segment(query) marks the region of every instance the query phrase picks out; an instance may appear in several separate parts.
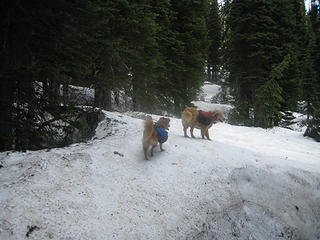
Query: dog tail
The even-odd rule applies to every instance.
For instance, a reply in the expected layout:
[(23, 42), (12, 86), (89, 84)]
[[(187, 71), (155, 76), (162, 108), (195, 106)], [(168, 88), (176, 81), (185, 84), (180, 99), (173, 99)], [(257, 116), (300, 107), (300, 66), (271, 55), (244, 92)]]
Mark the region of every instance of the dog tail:
[(147, 117), (144, 123), (144, 137), (148, 137), (148, 136), (152, 135), (153, 126), (154, 124), (151, 116), (147, 116)]
[(152, 145), (152, 143), (150, 139), (152, 139), (152, 137), (154, 125), (153, 121), (151, 116), (147, 116), (147, 117), (144, 123), (144, 129), (142, 142), (143, 146), (144, 156), (145, 154), (145, 159), (149, 159), (147, 157), (147, 152), (150, 145)]

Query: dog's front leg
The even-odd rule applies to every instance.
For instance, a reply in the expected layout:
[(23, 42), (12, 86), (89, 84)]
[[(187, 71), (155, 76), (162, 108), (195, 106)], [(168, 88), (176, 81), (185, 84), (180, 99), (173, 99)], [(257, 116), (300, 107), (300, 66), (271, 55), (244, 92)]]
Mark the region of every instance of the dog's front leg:
[(161, 152), (166, 150), (162, 148), (162, 143), (160, 143), (160, 148)]
[(204, 129), (202, 127), (201, 129), (201, 133), (202, 139), (205, 139), (204, 135), (205, 137), (205, 133), (206, 134)]

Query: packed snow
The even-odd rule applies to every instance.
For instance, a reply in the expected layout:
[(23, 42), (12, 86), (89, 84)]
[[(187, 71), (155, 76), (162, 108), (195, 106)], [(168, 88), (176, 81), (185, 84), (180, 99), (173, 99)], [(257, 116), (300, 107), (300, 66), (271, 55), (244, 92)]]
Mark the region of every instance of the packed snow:
[[(320, 144), (311, 139), (303, 137), (301, 132), (280, 128), (266, 129), (235, 126), (224, 123), (215, 124), (210, 130), (211, 141), (201, 139), (199, 130), (194, 130), (196, 139), (184, 137), (180, 118), (170, 118), (169, 140), (164, 144), (164, 153), (157, 147), (154, 156), (145, 161), (142, 146), (143, 120), (146, 114), (133, 112), (122, 113), (114, 112), (104, 112), (106, 117), (97, 127), (95, 137), (86, 143), (75, 144), (64, 148), (22, 152), (0, 152), (0, 239), (177, 239), (260, 239), (320, 239)], [(201, 103), (208, 109), (217, 107), (206, 101)], [(151, 115), (155, 121), (161, 116)]]
[(218, 95), (221, 90), (221, 86), (217, 85), (218, 84), (213, 84), (209, 82), (205, 82), (205, 83), (201, 89), (201, 91), (199, 95), (198, 100), (192, 101), (192, 105), (193, 103), (197, 108), (202, 110), (205, 111), (209, 111), (213, 109), (215, 110), (219, 110), (221, 111), (227, 116), (233, 108), (233, 106), (229, 104), (224, 104), (210, 103), (212, 102), (212, 98)]
[(201, 92), (199, 97), (202, 101), (207, 102), (211, 102), (211, 99), (218, 94), (221, 89), (221, 87), (219, 85), (210, 83), (211, 82), (205, 82), (205, 83), (201, 89)]

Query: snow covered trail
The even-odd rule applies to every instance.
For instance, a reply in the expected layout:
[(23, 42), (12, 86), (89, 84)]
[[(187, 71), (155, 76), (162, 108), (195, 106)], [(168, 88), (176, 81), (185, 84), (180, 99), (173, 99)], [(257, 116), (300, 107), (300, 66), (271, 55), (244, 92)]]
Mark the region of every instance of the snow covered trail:
[[(149, 161), (144, 160), (141, 141), (143, 121), (140, 119), (144, 114), (132, 113), (126, 115), (106, 111), (107, 118), (98, 126), (95, 138), (87, 143), (77, 144), (65, 148), (22, 153), (0, 152), (0, 239), (208, 239), (320, 239), (320, 145), (312, 140), (302, 137), (301, 133), (279, 128), (268, 130), (257, 128), (238, 127), (223, 123), (216, 124), (209, 130), (212, 141), (202, 140), (199, 131), (195, 130), (196, 139), (184, 138), (180, 119), (171, 118), (168, 142), (164, 143), (165, 152), (160, 152), (159, 146)], [(160, 116), (152, 115), (155, 120)]]

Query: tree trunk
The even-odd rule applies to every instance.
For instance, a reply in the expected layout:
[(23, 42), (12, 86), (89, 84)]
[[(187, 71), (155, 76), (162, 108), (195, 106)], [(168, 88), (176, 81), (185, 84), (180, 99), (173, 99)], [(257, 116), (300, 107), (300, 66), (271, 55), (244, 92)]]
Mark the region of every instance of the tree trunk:
[(217, 82), (217, 66), (215, 66), (217, 65), (213, 66), (212, 71), (212, 82), (215, 83)]
[(61, 78), (63, 86), (63, 90), (62, 99), (63, 104), (66, 105), (68, 103), (69, 93), (69, 84), (68, 75), (67, 77), (64, 73), (63, 75), (62, 73)]
[(59, 74), (57, 73), (53, 73), (51, 77), (49, 79), (49, 98), (50, 102), (56, 105), (60, 103), (60, 83)]
[(181, 106), (181, 102), (177, 99), (179, 98), (174, 98), (174, 113), (176, 116), (180, 116), (180, 115), (182, 111)]
[(111, 93), (111, 89), (107, 88), (109, 89), (104, 89), (104, 109), (107, 109), (105, 110), (111, 111), (112, 109), (112, 104)]
[(111, 92), (111, 89), (103, 88), (96, 88), (95, 91), (95, 96), (94, 103), (95, 107), (97, 107), (101, 108), (105, 110), (112, 110)]
[(307, 111), (307, 122), (306, 120), (307, 124), (307, 127), (303, 135), (304, 136), (310, 136), (310, 124), (311, 126), (310, 121), (310, 101), (307, 101), (307, 109), (306, 107)]
[(47, 97), (49, 97), (49, 82), (47, 77), (45, 76), (42, 80), (43, 95)]
[(212, 71), (211, 66), (208, 62), (207, 67), (207, 81), (211, 82), (212, 80)]
[(13, 85), (12, 81), (9, 81), (12, 79), (0, 79), (0, 126), (1, 124), (0, 131), (0, 151), (3, 151), (12, 149), (13, 143), (13, 134), (12, 129), (13, 131), (12, 116), (13, 94)]
[(132, 83), (133, 95), (132, 94), (133, 110), (136, 111), (140, 111), (140, 107), (138, 95), (138, 87), (136, 81), (137, 83), (137, 79), (134, 76), (132, 79)]
[(120, 104), (119, 98), (120, 94), (119, 91), (114, 91), (114, 100), (116, 105), (119, 106)]

